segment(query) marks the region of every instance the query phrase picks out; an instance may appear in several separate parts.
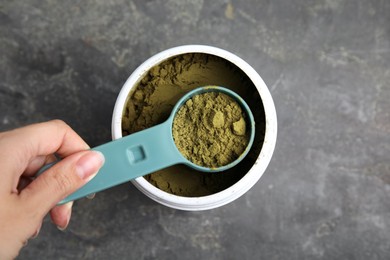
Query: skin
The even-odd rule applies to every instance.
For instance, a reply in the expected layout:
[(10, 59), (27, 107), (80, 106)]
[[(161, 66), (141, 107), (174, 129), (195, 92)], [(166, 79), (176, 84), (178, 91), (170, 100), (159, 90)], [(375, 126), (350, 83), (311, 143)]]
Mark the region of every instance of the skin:
[[(93, 178), (104, 163), (104, 156), (100, 153), (86, 150), (90, 147), (67, 124), (59, 120), (54, 120), (0, 133), (0, 174), (1, 178), (0, 185), (0, 259), (13, 259), (18, 255), (21, 248), (27, 243), (28, 239), (37, 237), (44, 217), (49, 213), (53, 222), (59, 229), (64, 230), (70, 222), (72, 202), (59, 206), (55, 206), (58, 202), (75, 191)], [(32, 178), (42, 166), (55, 159), (54, 153), (63, 159), (37, 178)]]

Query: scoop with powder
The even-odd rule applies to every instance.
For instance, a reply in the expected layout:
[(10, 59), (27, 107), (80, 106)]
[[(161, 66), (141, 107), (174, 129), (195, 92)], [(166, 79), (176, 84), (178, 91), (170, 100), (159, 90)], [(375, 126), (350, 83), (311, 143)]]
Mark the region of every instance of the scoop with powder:
[(211, 92), (195, 95), (185, 103), (179, 110), (174, 118), (173, 127), (173, 136), (177, 147), (184, 157), (198, 165), (210, 168), (217, 168), (233, 162), (243, 153), (249, 142), (249, 134), (245, 132), (245, 115), (240, 106), (234, 99), (223, 93)]

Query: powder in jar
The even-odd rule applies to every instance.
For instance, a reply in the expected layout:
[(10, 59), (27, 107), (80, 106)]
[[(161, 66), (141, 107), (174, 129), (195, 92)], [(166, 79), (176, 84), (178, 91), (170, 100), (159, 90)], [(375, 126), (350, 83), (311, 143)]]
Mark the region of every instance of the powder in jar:
[(173, 135), (175, 143), (182, 155), (192, 162), (203, 167), (214, 168), (223, 166), (233, 162), (243, 153), (249, 142), (249, 134), (246, 130), (246, 123), (245, 119), (246, 115), (242, 110), (239, 104), (231, 97), (223, 93), (215, 92), (206, 92), (192, 97), (181, 106), (175, 116), (173, 124)]
[[(245, 99), (252, 111), (256, 122), (254, 143), (261, 144), (263, 140), (265, 128), (265, 118), (260, 97), (256, 88), (250, 79), (239, 69), (234, 65), (219, 57), (208, 54), (198, 53), (190, 53), (173, 57), (155, 66), (149, 70), (131, 93), (127, 101), (122, 120), (122, 126), (123, 136), (154, 126), (167, 120), (175, 104), (183, 95), (200, 86), (217, 85), (231, 89)], [(145, 176), (146, 180), (161, 190), (175, 195), (187, 197), (198, 197), (210, 195), (221, 191), (231, 186), (242, 178), (249, 170), (260, 153), (261, 145), (255, 145), (248, 154), (239, 167), (235, 167), (219, 174), (198, 171), (183, 165), (175, 165)], [(242, 132), (242, 125), (239, 121), (235, 126), (236, 131), (241, 128)]]

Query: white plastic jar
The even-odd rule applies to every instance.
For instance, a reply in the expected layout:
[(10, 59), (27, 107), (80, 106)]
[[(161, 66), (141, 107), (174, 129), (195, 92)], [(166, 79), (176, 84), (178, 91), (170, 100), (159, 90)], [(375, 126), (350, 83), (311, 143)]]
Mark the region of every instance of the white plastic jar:
[(170, 194), (156, 187), (142, 177), (133, 180), (132, 183), (144, 194), (159, 203), (175, 209), (191, 211), (197, 211), (210, 209), (219, 207), (235, 200), (247, 192), (260, 178), (266, 169), (271, 159), (275, 146), (277, 135), (277, 118), (274, 103), (270, 93), (266, 85), (258, 73), (245, 61), (234, 54), (222, 49), (210, 46), (200, 45), (186, 45), (165, 50), (153, 56), (140, 65), (129, 77), (122, 88), (117, 98), (113, 113), (112, 122), (112, 138), (117, 139), (122, 137), (122, 118), (128, 97), (132, 90), (136, 88), (140, 81), (149, 71), (153, 67), (175, 56), (191, 53), (201, 53), (213, 55), (221, 58), (234, 65), (246, 74), (255, 87), (259, 94), (261, 99), (261, 103), (258, 108), (251, 107), (251, 110), (256, 109), (263, 109), (265, 117), (265, 127), (263, 143), (254, 143), (253, 146), (260, 146), (261, 150), (257, 158), (248, 172), (239, 180), (229, 187), (219, 192), (210, 195), (198, 197), (187, 197)]

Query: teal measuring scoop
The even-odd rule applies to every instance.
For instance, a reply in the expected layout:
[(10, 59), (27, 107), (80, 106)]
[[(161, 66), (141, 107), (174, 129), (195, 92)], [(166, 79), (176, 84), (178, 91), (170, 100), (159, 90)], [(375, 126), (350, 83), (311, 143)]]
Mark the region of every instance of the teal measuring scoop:
[[(63, 204), (109, 188), (165, 168), (178, 164), (184, 164), (199, 171), (208, 172), (218, 172), (226, 170), (238, 164), (248, 153), (253, 143), (255, 131), (255, 125), (254, 118), (249, 107), (239, 95), (228, 89), (217, 86), (207, 86), (195, 89), (189, 92), (180, 99), (174, 107), (169, 118), (164, 123), (104, 144), (91, 149), (91, 150), (100, 151), (105, 157), (105, 163), (94, 178), (82, 187), (64, 199), (58, 204)], [(226, 94), (238, 102), (243, 110), (247, 115), (247, 124), (249, 125), (250, 137), (248, 145), (242, 154), (234, 161), (229, 164), (216, 168), (209, 168), (197, 165), (193, 163), (184, 157), (177, 148), (172, 135), (172, 128), (174, 117), (181, 106), (189, 99), (194, 96), (207, 92), (218, 92)], [(42, 173), (54, 164), (48, 164), (39, 171), (38, 175)]]

